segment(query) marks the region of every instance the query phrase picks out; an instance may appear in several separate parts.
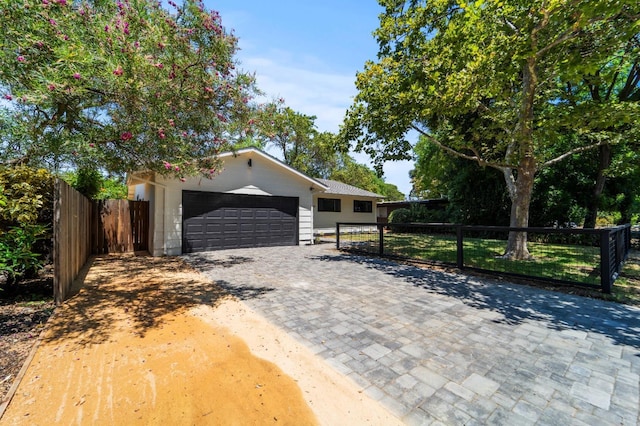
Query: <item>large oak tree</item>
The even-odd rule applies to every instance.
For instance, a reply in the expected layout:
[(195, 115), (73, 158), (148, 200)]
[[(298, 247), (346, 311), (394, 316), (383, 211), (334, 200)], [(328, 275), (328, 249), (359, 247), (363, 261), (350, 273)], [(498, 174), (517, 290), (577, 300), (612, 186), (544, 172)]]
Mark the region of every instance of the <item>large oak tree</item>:
[[(511, 202), (510, 226), (527, 227), (535, 174), (541, 168), (557, 164), (569, 155), (616, 142), (610, 133), (602, 134), (608, 123), (632, 125), (640, 120), (638, 104), (604, 103), (586, 97), (566, 102), (563, 90), (565, 83), (584, 84), (585, 78), (606, 67), (633, 62), (634, 49), (629, 48), (639, 31), (640, 5), (636, 0), (610, 0), (588, 1), (566, 0), (485, 0), (473, 1), (439, 0), (379, 0), (386, 10), (380, 17), (380, 28), (375, 32), (380, 48), (378, 62), (368, 62), (357, 78), (358, 95), (348, 113), (342, 131), (342, 140), (356, 142), (356, 146), (381, 161), (410, 157), (411, 147), (407, 137), (408, 130), (416, 131), (432, 143), (451, 154), (500, 170), (504, 177)], [(523, 260), (529, 257), (525, 232), (511, 232), (504, 256)], [(579, 133), (578, 142), (560, 154), (547, 148), (568, 131)]]

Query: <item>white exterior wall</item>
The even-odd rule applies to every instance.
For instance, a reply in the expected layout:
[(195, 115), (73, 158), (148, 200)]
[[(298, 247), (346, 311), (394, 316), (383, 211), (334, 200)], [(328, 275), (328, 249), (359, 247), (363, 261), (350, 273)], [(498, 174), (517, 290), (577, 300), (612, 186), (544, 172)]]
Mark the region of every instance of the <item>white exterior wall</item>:
[[(314, 228), (331, 228), (335, 229), (337, 222), (374, 223), (377, 221), (377, 207), (376, 209), (377, 198), (341, 195), (320, 193), (314, 195)], [(332, 212), (318, 211), (318, 198), (341, 199), (341, 212)], [(354, 212), (353, 200), (372, 201), (372, 212), (365, 213), (361, 212)]]
[[(312, 183), (273, 161), (253, 152), (246, 152), (235, 156), (224, 157), (223, 170), (212, 179), (200, 178), (190, 178), (183, 182), (176, 179), (166, 179), (161, 176), (156, 176), (156, 182), (162, 186), (156, 187), (155, 208), (155, 220), (154, 234), (153, 256), (182, 254), (182, 190), (212, 192), (224, 192), (228, 193), (298, 197), (299, 243), (309, 243), (313, 241), (313, 209)], [(248, 164), (249, 159), (253, 160), (250, 168)]]

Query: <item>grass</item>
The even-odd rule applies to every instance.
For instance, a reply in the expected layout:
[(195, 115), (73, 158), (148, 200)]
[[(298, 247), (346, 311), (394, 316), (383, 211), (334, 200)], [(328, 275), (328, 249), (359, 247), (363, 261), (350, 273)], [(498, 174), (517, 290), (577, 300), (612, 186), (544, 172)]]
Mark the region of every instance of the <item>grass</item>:
[[(524, 261), (515, 261), (502, 258), (507, 241), (494, 239), (465, 238), (463, 244), (464, 266), (469, 267), (505, 273), (512, 273), (542, 278), (579, 282), (585, 284), (600, 285), (599, 265), (599, 249), (595, 247), (529, 242), (528, 247), (533, 259)], [(456, 237), (443, 235), (389, 234), (385, 240), (385, 253), (425, 260), (436, 261), (455, 265), (457, 257)]]
[(632, 250), (624, 265), (624, 267), (619, 277), (615, 282), (610, 300), (640, 306), (640, 251), (636, 250)]
[[(534, 259), (525, 261), (514, 261), (501, 258), (507, 241), (495, 239), (465, 238), (463, 244), (464, 266), (505, 273), (511, 273), (540, 278), (569, 281), (596, 286), (600, 286), (599, 259), (599, 248), (573, 245), (529, 242), (528, 247)], [(457, 245), (455, 236), (446, 235), (396, 233), (386, 233), (385, 238), (385, 254), (427, 261), (456, 265), (457, 257)], [(362, 250), (377, 251), (378, 233), (361, 233), (341, 237), (341, 241), (345, 242), (349, 241)]]

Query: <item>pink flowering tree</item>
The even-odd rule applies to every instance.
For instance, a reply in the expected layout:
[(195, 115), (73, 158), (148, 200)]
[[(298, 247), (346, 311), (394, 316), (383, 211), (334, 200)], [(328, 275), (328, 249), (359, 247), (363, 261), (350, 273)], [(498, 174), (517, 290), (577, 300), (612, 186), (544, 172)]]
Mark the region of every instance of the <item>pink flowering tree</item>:
[(253, 76), (236, 69), (234, 58), (237, 48), (237, 39), (223, 27), (221, 18), (217, 12), (207, 11), (199, 0), (185, 0), (180, 6), (170, 1), (168, 11), (152, 0), (87, 1), (55, 0), (0, 0), (0, 96), (13, 125), (12, 135), (19, 135), (23, 140), (18, 145), (12, 140), (12, 157), (4, 161), (35, 163), (47, 162), (55, 168), (67, 164), (93, 164), (115, 172), (147, 170), (180, 176), (215, 173), (217, 152), (233, 148), (251, 134), (252, 98), (256, 91)]

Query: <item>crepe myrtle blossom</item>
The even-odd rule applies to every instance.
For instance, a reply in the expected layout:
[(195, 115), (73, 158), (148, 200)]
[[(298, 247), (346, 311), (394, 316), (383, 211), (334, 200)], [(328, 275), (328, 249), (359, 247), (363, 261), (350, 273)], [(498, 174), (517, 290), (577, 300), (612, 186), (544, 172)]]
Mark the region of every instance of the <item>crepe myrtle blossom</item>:
[(168, 161), (163, 161), (163, 164), (166, 170), (171, 170), (172, 168), (172, 167), (171, 163), (167, 162)]
[(131, 139), (132, 139), (133, 136), (131, 132), (126, 131), (121, 134), (121, 140), (123, 141), (127, 141)]

